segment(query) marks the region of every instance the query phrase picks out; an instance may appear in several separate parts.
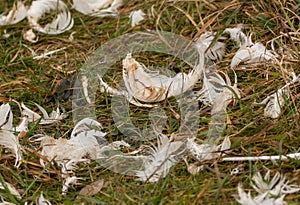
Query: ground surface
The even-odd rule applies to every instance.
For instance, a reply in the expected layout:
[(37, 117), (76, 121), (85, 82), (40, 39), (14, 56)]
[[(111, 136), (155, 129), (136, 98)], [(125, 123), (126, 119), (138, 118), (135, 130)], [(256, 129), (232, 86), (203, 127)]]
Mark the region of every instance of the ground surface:
[[(296, 0), (279, 1), (275, 0), (269, 1), (258, 0), (252, 1), (148, 1), (125, 1), (118, 18), (99, 18), (85, 16), (73, 10), (74, 26), (71, 30), (59, 35), (47, 35), (39, 34), (39, 41), (33, 45), (22, 38), (22, 33), (30, 28), (25, 20), (15, 25), (0, 28), (1, 37), (5, 32), (11, 34), (9, 38), (0, 37), (0, 102), (12, 100), (23, 102), (31, 108), (35, 107), (34, 102), (43, 106), (50, 111), (58, 105), (70, 116), (58, 124), (50, 126), (36, 126), (30, 123), (30, 132), (19, 142), (23, 145), (27, 143), (29, 148), (25, 152), (24, 161), (18, 169), (14, 167), (14, 158), (3, 151), (1, 152), (0, 169), (1, 177), (22, 191), (22, 204), (26, 201), (34, 201), (41, 191), (54, 204), (73, 204), (81, 188), (94, 181), (104, 179), (106, 184), (97, 195), (80, 199), (89, 204), (237, 204), (233, 196), (237, 194), (237, 184), (242, 181), (245, 188), (250, 188), (249, 183), (256, 169), (264, 173), (268, 167), (272, 175), (277, 171), (285, 173), (290, 180), (300, 185), (300, 162), (296, 160), (274, 164), (270, 162), (221, 162), (212, 167), (212, 161), (206, 164), (207, 169), (194, 176), (188, 173), (184, 161), (173, 168), (167, 177), (156, 183), (142, 183), (129, 176), (120, 175), (101, 167), (99, 163), (81, 164), (76, 174), (82, 178), (77, 185), (71, 186), (66, 196), (61, 195), (61, 181), (59, 168), (54, 165), (44, 169), (39, 163), (39, 155), (34, 151), (35, 145), (28, 140), (31, 135), (41, 133), (56, 137), (67, 137), (73, 128), (71, 100), (61, 83), (67, 79), (71, 79), (74, 73), (79, 71), (90, 54), (107, 41), (132, 31), (147, 30), (160, 30), (172, 32), (194, 40), (205, 31), (221, 31), (227, 27), (233, 27), (243, 23), (245, 33), (253, 32), (252, 39), (270, 47), (271, 40), (275, 39), (275, 50), (282, 53), (277, 64), (262, 63), (247, 69), (237, 68), (238, 86), (242, 95), (238, 103), (228, 107), (229, 124), (223, 136), (230, 135), (232, 143), (232, 155), (252, 156), (286, 154), (298, 151), (300, 146), (299, 95), (296, 88), (292, 88), (293, 95), (285, 104), (280, 117), (276, 120), (263, 117), (264, 106), (255, 106), (253, 102), (259, 102), (291, 79), (284, 70), (293, 71), (298, 75), (300, 71), (299, 53), (300, 49), (300, 2)], [(110, 97), (99, 94), (97, 101), (97, 120), (102, 123), (105, 131), (112, 133), (109, 137), (120, 137), (121, 135), (113, 124), (110, 111)], [(227, 47), (225, 59), (216, 63), (220, 70), (233, 75), (229, 68), (231, 59), (237, 48), (233, 43)], [(128, 18), (130, 11), (141, 9), (149, 16), (138, 26), (131, 28)], [(149, 56), (145, 54), (139, 58), (147, 65), (165, 65), (166, 60), (153, 55)], [(64, 47), (68, 47), (63, 51), (58, 52), (49, 57), (38, 60), (33, 59), (30, 51), (27, 46), (39, 54)], [(201, 116), (199, 139), (204, 138), (210, 119), (209, 110)], [(111, 84), (121, 79), (121, 63), (119, 63), (106, 78)], [(145, 120), (146, 109), (140, 109), (133, 106), (137, 124), (143, 128)], [(169, 134), (177, 130), (179, 122), (174, 119), (164, 133)], [(300, 194), (287, 196), (286, 200), (294, 204), (300, 204)], [(20, 115), (17, 104), (10, 103), (14, 112), (16, 124)], [(240, 164), (241, 173), (232, 176), (229, 172)], [(1, 190), (2, 198), (14, 202), (13, 197)], [(176, 67), (175, 63), (174, 71), (188, 71), (189, 68)], [(73, 31), (74, 40), (70, 41), (69, 37)]]

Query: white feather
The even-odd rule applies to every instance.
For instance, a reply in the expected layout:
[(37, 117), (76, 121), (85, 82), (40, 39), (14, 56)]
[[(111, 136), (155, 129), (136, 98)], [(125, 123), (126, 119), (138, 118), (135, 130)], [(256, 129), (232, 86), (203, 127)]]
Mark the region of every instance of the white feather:
[(133, 27), (137, 25), (143, 20), (144, 20), (144, 16), (147, 15), (140, 9), (138, 10), (132, 11), (129, 16), (129, 17), (131, 20), (131, 27)]
[(284, 201), (285, 194), (280, 197), (278, 198), (272, 198), (266, 193), (264, 194), (260, 194), (252, 199), (251, 195), (249, 191), (247, 195), (241, 185), (240, 183), (238, 186), (238, 190), (239, 198), (236, 198), (237, 202), (241, 204), (242, 205), (288, 205), (288, 203)]
[(280, 116), (282, 105), (283, 107), (286, 97), (287, 99), (290, 97), (289, 93), (287, 89), (290, 85), (294, 84), (300, 81), (300, 77), (295, 75), (296, 74), (292, 73), (293, 79), (293, 80), (285, 85), (279, 89), (274, 93), (268, 96), (260, 103), (257, 104), (267, 104), (264, 110), (264, 116), (273, 118), (277, 118)]
[(14, 154), (16, 159), (15, 160), (15, 166), (19, 166), (21, 164), (18, 164), (21, 159), (22, 159), (21, 146), (19, 143), (18, 139), (19, 138), (12, 133), (12, 132), (4, 130), (0, 130), (0, 144), (8, 149)]
[(300, 186), (293, 184), (289, 184), (289, 182), (284, 175), (282, 175), (278, 172), (276, 172), (276, 173), (272, 179), (270, 179), (270, 171), (269, 169), (264, 178), (261, 176), (260, 172), (258, 172), (253, 176), (251, 185), (258, 193), (263, 194), (267, 192), (269, 194), (275, 196), (280, 196), (283, 194), (288, 194), (295, 193), (300, 191)]
[(37, 205), (51, 205), (51, 202), (44, 197), (43, 193), (41, 193), (37, 201)]
[[(4, 181), (0, 182), (0, 189), (5, 190), (5, 186), (8, 188), (9, 192), (13, 195), (18, 199), (20, 200), (21, 198), (21, 196), (18, 190), (11, 184), (7, 182), (2, 182)], [(4, 184), (6, 185), (3, 185)]]
[(203, 51), (207, 51), (205, 53), (205, 57), (212, 60), (221, 60), (225, 54), (225, 44), (221, 42), (217, 41), (210, 49), (209, 47), (213, 41), (216, 36), (216, 32), (205, 32), (205, 33), (201, 35), (197, 41), (195, 42), (197, 47), (201, 50)]
[(9, 25), (15, 24), (21, 21), (26, 17), (27, 13), (27, 9), (22, 1), (18, 0), (16, 0), (12, 8), (7, 15), (1, 14), (0, 17), (0, 26)]
[(188, 74), (183, 73), (179, 73), (173, 77), (169, 77), (162, 75), (157, 72), (152, 72), (143, 65), (138, 62), (132, 57), (130, 52), (123, 61), (123, 79), (125, 83), (126, 88), (129, 95), (138, 100), (144, 102), (158, 102), (170, 97), (179, 95), (191, 88), (200, 78), (202, 74), (204, 66), (204, 55), (202, 51), (199, 52), (200, 57), (199, 64)]
[(31, 110), (22, 103), (21, 104), (22, 109), (23, 107), (22, 114), (23, 116), (27, 116), (28, 118), (28, 120), (29, 122), (33, 122), (38, 120), (42, 117), (39, 114)]
[[(48, 34), (59, 34), (64, 32), (72, 28), (74, 23), (73, 19), (69, 10), (66, 4), (60, 0), (35, 0), (37, 1), (33, 1), (27, 13), (27, 18), (31, 27), (36, 30), (43, 33)], [(41, 26), (38, 22), (41, 17), (45, 14), (47, 14), (47, 13), (51, 14), (52, 13), (56, 14), (56, 18), (50, 23), (46, 24), (45, 26)]]
[(50, 117), (48, 114), (46, 110), (41, 106), (35, 103), (35, 104), (42, 113), (43, 115), (43, 117), (42, 117), (37, 113), (31, 110), (22, 103), (21, 106), (23, 108), (22, 115), (28, 117), (28, 121), (30, 122), (34, 122), (40, 119), (42, 120), (38, 123), (42, 125), (48, 124), (52, 124), (57, 122), (65, 118), (66, 116), (66, 114), (60, 113), (60, 108), (59, 110), (58, 106), (56, 111), (54, 110), (50, 113)]
[(10, 105), (8, 104), (2, 104), (0, 107), (0, 129), (8, 130), (12, 130), (13, 128), (13, 116)]
[(164, 177), (168, 174), (171, 168), (172, 167), (177, 163), (180, 157), (184, 152), (185, 150), (183, 146), (185, 144), (181, 141), (176, 141), (172, 142), (172, 141), (168, 139), (168, 137), (162, 134), (158, 135), (157, 146), (152, 148), (149, 156), (143, 159), (144, 161), (144, 170), (142, 170), (136, 171), (136, 176), (139, 177), (139, 180), (144, 181), (155, 182)]
[(115, 17), (119, 14), (118, 13), (117, 9), (123, 4), (123, 0), (73, 0), (73, 8), (82, 13), (82, 14), (99, 17), (107, 17), (105, 16)]
[(231, 145), (231, 143), (228, 136), (226, 137), (225, 137), (223, 141), (220, 145), (210, 144), (205, 143), (203, 144), (197, 144), (199, 143), (195, 142), (195, 138), (189, 138), (188, 137), (186, 147), (187, 145), (187, 149), (192, 156), (199, 161), (203, 161), (215, 159), (221, 156), (221, 152), (226, 150), (230, 149)]
[(230, 39), (236, 42), (239, 47), (249, 47), (253, 45), (251, 38), (251, 37), (252, 36), (248, 37), (242, 32), (242, 28), (243, 28), (242, 24), (239, 24), (237, 27), (233, 28), (228, 28), (224, 30), (224, 33), (226, 33), (230, 34)]
[(241, 184), (238, 185), (238, 190), (239, 198), (235, 198), (240, 204), (245, 205), (281, 205), (285, 205), (289, 204), (283, 200), (286, 194), (296, 193), (300, 191), (300, 186), (294, 184), (290, 184), (286, 177), (277, 172), (271, 180), (270, 177), (270, 171), (269, 169), (264, 178), (258, 171), (253, 177), (252, 180), (251, 185), (255, 190), (258, 194), (256, 197), (252, 198), (250, 192), (247, 195), (244, 191)]
[(242, 63), (247, 64), (252, 64), (261, 62), (265, 61), (269, 61), (276, 58), (279, 55), (274, 52), (275, 51), (267, 50), (265, 46), (260, 43), (255, 43), (254, 45), (247, 47), (240, 47), (240, 48), (232, 59), (231, 64), (231, 68), (233, 68), (237, 66)]
[(198, 100), (200, 100), (203, 104), (208, 105), (213, 105), (216, 99), (223, 91), (226, 85), (227, 85), (224, 79), (219, 75), (217, 71), (210, 71), (207, 69), (205, 69), (205, 71), (203, 75), (203, 84), (202, 89), (198, 92), (196, 94), (198, 97), (199, 95)]

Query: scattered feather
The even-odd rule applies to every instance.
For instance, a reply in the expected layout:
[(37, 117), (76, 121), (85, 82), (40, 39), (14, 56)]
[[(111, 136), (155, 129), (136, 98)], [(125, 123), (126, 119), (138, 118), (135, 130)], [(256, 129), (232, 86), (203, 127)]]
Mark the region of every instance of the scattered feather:
[(231, 64), (231, 69), (237, 67), (240, 63), (249, 64), (257, 63), (265, 61), (269, 61), (277, 57), (278, 57), (278, 55), (275, 51), (271, 50), (267, 50), (265, 46), (258, 42), (257, 43), (253, 43), (251, 39), (251, 34), (248, 38), (241, 30), (243, 25), (239, 25), (235, 28), (229, 28), (225, 29), (224, 33), (228, 33), (230, 34), (230, 38), (233, 40), (238, 44), (239, 48), (235, 55), (232, 59)]
[[(7, 188), (11, 194), (15, 196), (16, 198), (20, 200), (21, 198), (21, 196), (17, 189), (11, 184), (6, 182), (0, 182), (0, 189), (6, 190), (5, 189), (6, 186)], [(5, 183), (5, 185), (2, 184)]]
[(177, 163), (180, 158), (181, 155), (185, 152), (184, 143), (185, 142), (179, 141), (172, 141), (166, 136), (162, 134), (159, 134), (158, 137), (157, 143), (157, 147), (153, 147), (150, 152), (150, 156), (144, 158), (144, 170), (142, 170), (136, 171), (136, 176), (140, 178), (138, 179), (145, 182), (147, 181), (152, 182), (156, 182), (161, 178), (165, 177), (169, 172), (172, 166), (173, 166)]
[(188, 150), (192, 157), (199, 161), (203, 161), (215, 159), (220, 157), (221, 156), (221, 152), (226, 150), (230, 149), (231, 145), (230, 141), (228, 136), (226, 136), (222, 143), (219, 145), (218, 146), (214, 144), (199, 144), (195, 142), (195, 137), (193, 138), (189, 138), (188, 137), (186, 147), (187, 145), (187, 150)]
[(5, 130), (0, 130), (0, 145), (1, 145), (8, 149), (14, 154), (16, 159), (15, 160), (15, 166), (17, 166), (17, 168), (20, 164), (21, 159), (22, 160), (21, 146), (19, 143), (17, 136), (15, 136), (12, 132)]
[(102, 78), (98, 75), (101, 87), (101, 92), (106, 91), (114, 95), (124, 95), (129, 102), (137, 106), (146, 107), (152, 107), (156, 106), (148, 103), (158, 102), (170, 97), (179, 95), (191, 88), (200, 78), (202, 74), (204, 66), (204, 56), (202, 51), (199, 52), (200, 57), (199, 60), (199, 64), (188, 74), (183, 73), (179, 73), (173, 77), (169, 77), (161, 74), (157, 71), (152, 71), (132, 58), (131, 53), (127, 54), (126, 58), (123, 61), (123, 79), (125, 83), (126, 91), (119, 91), (116, 89), (112, 88), (105, 83)]
[[(232, 101), (233, 103), (235, 99), (240, 98), (240, 94), (238, 89), (237, 86), (237, 77), (235, 77), (235, 82), (232, 86), (228, 76), (224, 74), (225, 75), (227, 80), (226, 85), (221, 93), (217, 95), (211, 109), (211, 120), (209, 124), (209, 131), (207, 135), (206, 143), (211, 144), (218, 144), (220, 138), (221, 138), (222, 134), (226, 127), (227, 121), (227, 107)], [(222, 142), (225, 143), (225, 141)]]
[[(74, 165), (75, 165), (79, 162), (89, 161), (90, 158), (96, 158), (97, 149), (99, 145), (97, 139), (92, 135), (87, 135), (81, 134), (77, 136), (68, 140), (64, 138), (55, 139), (52, 137), (47, 136), (42, 139), (41, 144), (42, 149), (41, 154), (47, 158), (50, 161), (54, 159), (59, 165), (63, 166), (67, 171), (71, 171), (75, 169)], [(41, 159), (41, 164), (44, 165), (44, 163)]]
[(195, 93), (199, 101), (208, 106), (212, 106), (211, 113), (211, 121), (209, 125), (209, 131), (207, 136), (207, 140), (206, 144), (218, 144), (218, 141), (226, 126), (227, 114), (227, 107), (231, 102), (235, 100), (235, 98), (240, 98), (239, 91), (237, 87), (237, 78), (235, 72), (235, 81), (233, 85), (232, 85), (230, 80), (228, 76), (224, 72), (223, 74), (225, 77), (225, 81), (223, 78), (215, 69), (211, 67), (212, 68), (206, 68), (203, 77), (203, 86), (201, 90)]
[(232, 59), (231, 64), (231, 68), (235, 68), (236, 67), (240, 64), (242, 63), (250, 65), (251, 64), (267, 61), (269, 61), (276, 58), (278, 56), (274, 51), (268, 50), (267, 50), (265, 46), (258, 42), (259, 43), (255, 43), (253, 46), (247, 47), (242, 47), (237, 51), (235, 55)]
[(0, 26), (9, 25), (15, 24), (21, 21), (26, 17), (27, 13), (27, 9), (22, 1), (18, 0), (13, 4), (13, 6), (12, 8), (7, 15), (3, 14), (0, 15)]
[(100, 84), (100, 91), (102, 92), (106, 92), (112, 94), (110, 95), (125, 96), (129, 103), (130, 103), (139, 107), (148, 107), (150, 108), (155, 106), (155, 105), (143, 103), (139, 102), (136, 100), (131, 96), (130, 96), (128, 92), (124, 90), (125, 91), (120, 91), (114, 88), (110, 87), (107, 83), (103, 81), (102, 77), (99, 74), (98, 77)]
[(78, 179), (82, 179), (74, 176), (71, 177), (67, 177), (64, 181), (62, 190), (62, 194), (65, 195), (67, 192), (70, 185), (75, 184), (76, 184)]
[(203, 75), (203, 84), (202, 89), (198, 92), (196, 94), (198, 97), (199, 95), (198, 100), (202, 102), (203, 104), (208, 105), (212, 105), (214, 104), (217, 97), (223, 92), (226, 85), (227, 85), (224, 79), (220, 75), (217, 71), (210, 71), (209, 69), (205, 69), (205, 71)]
[(268, 100), (270, 100), (269, 101), (264, 110), (264, 115), (265, 117), (269, 117), (274, 119), (279, 117), (281, 112), (281, 108), (284, 104), (286, 98), (289, 98), (289, 93), (285, 90), (283, 90), (279, 89), (276, 93), (272, 94)]
[(41, 193), (37, 201), (37, 205), (51, 205), (51, 202), (44, 197), (43, 193)]
[(23, 110), (22, 109), (22, 114), (23, 116), (27, 116), (29, 122), (33, 122), (38, 120), (42, 117), (40, 115), (35, 112), (31, 110), (22, 103), (21, 102), (21, 106)]
[[(76, 176), (70, 176), (76, 168), (76, 164), (80, 162), (87, 162), (90, 160), (89, 157), (94, 157), (91, 155), (96, 155), (96, 145), (98, 144), (97, 140), (93, 137), (86, 137), (81, 139), (75, 138), (68, 140), (63, 138), (55, 139), (51, 137), (45, 136), (41, 142), (42, 149), (41, 154), (46, 157), (49, 161), (54, 160), (56, 161), (58, 165), (62, 168), (62, 174), (63, 182), (62, 193), (64, 194), (67, 192), (69, 185), (76, 182), (77, 178)], [(40, 162), (44, 167), (44, 161), (40, 158)]]
[(38, 38), (35, 33), (34, 33), (32, 29), (28, 29), (30, 30), (25, 31), (23, 35), (23, 38), (28, 41), (32, 43), (34, 43), (38, 42)]
[(126, 57), (123, 61), (123, 79), (125, 83), (126, 89), (129, 95), (138, 100), (144, 102), (158, 102), (170, 97), (179, 95), (191, 88), (200, 78), (203, 72), (204, 64), (204, 57), (203, 52), (199, 51), (200, 56), (199, 63), (189, 74), (179, 73), (173, 77), (168, 77), (164, 75), (159, 74), (159, 72), (151, 71), (142, 64), (138, 62), (132, 57), (130, 52)]
[(60, 121), (66, 117), (66, 114), (61, 114), (60, 111), (59, 107), (57, 107), (56, 111), (54, 110), (50, 113), (50, 117), (48, 114), (46, 110), (41, 106), (35, 103), (35, 104), (42, 113), (43, 115), (43, 117), (42, 117), (38, 114), (35, 112), (31, 110), (22, 103), (21, 106), (23, 108), (22, 115), (28, 117), (28, 121), (30, 122), (34, 122), (40, 119), (41, 119), (39, 123), (39, 124), (43, 125), (48, 124), (52, 124)]
[(195, 43), (199, 50), (204, 51), (205, 51), (205, 57), (212, 60), (221, 60), (225, 54), (225, 44), (221, 42), (217, 41), (216, 42), (212, 47), (210, 47), (214, 40), (216, 36), (216, 32), (205, 32), (205, 33), (201, 35), (197, 41)]
[(8, 104), (2, 104), (0, 107), (0, 129), (7, 130), (12, 130), (13, 128), (13, 116), (10, 105)]
[[(71, 183), (75, 183), (78, 178), (75, 176), (70, 176), (76, 168), (76, 164), (83, 162), (88, 162), (92, 159), (97, 159), (97, 155), (101, 152), (101, 148), (106, 144), (100, 142), (106, 142), (103, 137), (107, 134), (101, 131), (102, 125), (93, 119), (85, 118), (76, 124), (71, 134), (71, 138), (69, 139), (62, 138), (56, 139), (49, 136), (45, 136), (37, 140), (41, 140), (41, 145), (42, 149), (41, 154), (46, 157), (49, 161), (54, 160), (62, 169), (62, 178), (64, 179), (62, 192), (66, 194), (68, 187)], [(45, 166), (44, 160), (40, 160), (41, 165)]]
[(249, 191), (247, 195), (244, 191), (241, 184), (238, 185), (238, 190), (239, 198), (235, 198), (240, 204), (245, 205), (281, 205), (285, 205), (289, 204), (283, 200), (286, 194), (296, 193), (300, 191), (300, 186), (293, 184), (289, 184), (289, 182), (284, 175), (279, 174), (281, 173), (276, 172), (275, 176), (270, 180), (270, 169), (263, 178), (259, 172), (258, 172), (253, 176), (251, 185), (255, 190), (258, 194), (256, 197), (252, 198)]
[(242, 31), (243, 26), (241, 25), (243, 24), (239, 24), (237, 27), (233, 28), (226, 28), (224, 31), (224, 33), (226, 33), (230, 34), (230, 39), (236, 42), (239, 47), (249, 47), (253, 45), (251, 38), (247, 37)]
[(115, 17), (118, 15), (118, 11), (117, 9), (123, 4), (123, 0), (73, 0), (73, 8), (82, 13), (82, 14), (99, 17), (107, 17), (105, 16), (111, 17)]
[(287, 99), (290, 97), (289, 93), (287, 89), (290, 85), (295, 84), (295, 83), (300, 81), (300, 78), (294, 74), (293, 75), (293, 80), (285, 85), (274, 93), (266, 98), (260, 103), (257, 104), (267, 104), (264, 110), (264, 115), (265, 117), (269, 117), (274, 119), (279, 117), (281, 112), (281, 109), (285, 102), (285, 99)]
[(26, 132), (24, 133), (28, 132), (28, 118), (27, 116), (23, 116), (21, 119), (21, 120), (19, 124), (19, 125), (16, 126), (15, 129), (16, 132), (21, 132), (19, 133), (24, 132)]
[(269, 169), (264, 177), (261, 176), (260, 172), (258, 172), (253, 176), (251, 185), (256, 191), (257, 192), (261, 194), (268, 193), (269, 195), (276, 196), (280, 196), (283, 194), (288, 194), (295, 193), (300, 191), (300, 186), (293, 184), (289, 184), (289, 182), (284, 175), (282, 175), (278, 172), (276, 172), (276, 173), (272, 179), (270, 179), (270, 171)]
[(87, 135), (91, 135), (96, 136), (100, 138), (105, 136), (107, 134), (101, 131), (103, 126), (97, 121), (90, 118), (84, 118), (75, 125), (71, 133), (71, 138), (73, 138), (81, 134)]
[[(69, 10), (66, 4), (60, 0), (35, 0), (37, 1), (33, 1), (27, 13), (27, 18), (31, 27), (32, 28), (42, 33), (49, 34), (59, 34), (64, 32), (72, 28), (74, 23), (73, 19)], [(56, 18), (50, 23), (46, 24), (45, 26), (41, 26), (38, 22), (41, 17), (45, 14), (48, 14), (46, 13), (51, 14), (52, 13), (56, 14)]]
[(142, 21), (144, 20), (144, 16), (147, 15), (140, 9), (138, 10), (132, 11), (129, 16), (129, 17), (131, 21), (131, 27), (133, 27), (137, 25)]
[(33, 59), (37, 60), (41, 59), (46, 58), (51, 55), (58, 52), (66, 49), (68, 47), (65, 47), (61, 48), (51, 51), (44, 53), (40, 55), (36, 55), (36, 54), (33, 55)]
[(239, 198), (236, 198), (236, 201), (242, 205), (288, 205), (288, 203), (284, 201), (285, 194), (280, 197), (276, 199), (274, 198), (269, 198), (271, 197), (266, 194), (268, 193), (262, 194), (261, 194), (253, 198), (252, 197), (250, 193), (246, 194), (240, 183), (238, 186), (238, 190)]

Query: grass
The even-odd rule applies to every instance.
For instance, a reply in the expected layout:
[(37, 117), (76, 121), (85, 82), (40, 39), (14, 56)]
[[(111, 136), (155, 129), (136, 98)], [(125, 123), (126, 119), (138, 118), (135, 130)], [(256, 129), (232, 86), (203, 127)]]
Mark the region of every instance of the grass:
[[(216, 163), (208, 162), (205, 169), (195, 176), (188, 174), (184, 161), (180, 163), (172, 169), (168, 176), (156, 183), (144, 183), (137, 181), (133, 177), (117, 174), (102, 167), (96, 161), (89, 164), (80, 164), (76, 173), (81, 179), (77, 185), (71, 186), (66, 196), (61, 195), (62, 181), (59, 168), (55, 164), (44, 168), (39, 164), (38, 145), (30, 140), (30, 136), (41, 133), (56, 137), (67, 137), (73, 128), (71, 100), (67, 88), (71, 85), (74, 72), (78, 72), (88, 57), (99, 47), (107, 41), (132, 31), (147, 30), (160, 30), (172, 32), (192, 40), (198, 37), (205, 31), (211, 30), (220, 32), (228, 26), (233, 27), (243, 23), (245, 33), (253, 33), (252, 39), (270, 47), (272, 39), (278, 52), (284, 49), (278, 64), (263, 63), (248, 69), (237, 68), (238, 87), (243, 95), (237, 104), (228, 106), (228, 114), (230, 121), (224, 134), (231, 136), (232, 146), (232, 155), (252, 156), (285, 154), (300, 151), (299, 87), (291, 87), (292, 97), (286, 102), (279, 120), (268, 119), (263, 116), (263, 106), (254, 105), (254, 101), (258, 103), (290, 79), (286, 71), (294, 71), (299, 74), (300, 63), (299, 56), (300, 2), (296, 0), (279, 1), (275, 0), (268, 2), (262, 0), (248, 1), (163, 1), (147, 0), (145, 1), (125, 1), (118, 18), (98, 18), (85, 16), (73, 10), (74, 26), (71, 30), (57, 36), (40, 34), (38, 43), (32, 44), (22, 39), (22, 33), (30, 28), (25, 20), (15, 25), (0, 27), (0, 102), (12, 101), (23, 102), (31, 108), (35, 107), (34, 102), (43, 106), (49, 111), (59, 105), (69, 114), (68, 118), (56, 125), (44, 126), (29, 125), (31, 131), (19, 142), (29, 148), (24, 151), (24, 161), (18, 169), (13, 166), (15, 159), (2, 149), (0, 159), (0, 181), (4, 180), (12, 184), (21, 192), (22, 200), (18, 201), (5, 190), (0, 190), (1, 197), (7, 201), (21, 204), (33, 201), (43, 192), (45, 197), (54, 204), (74, 204), (81, 188), (94, 181), (104, 178), (105, 184), (100, 193), (94, 196), (85, 196), (80, 200), (88, 204), (237, 204), (233, 196), (237, 194), (237, 184), (242, 181), (245, 188), (249, 188), (249, 182), (256, 170), (265, 172), (265, 167), (271, 169), (273, 174), (277, 171), (285, 174), (296, 183), (300, 184), (299, 172), (300, 164), (298, 160), (276, 163), (259, 161), (238, 163), (228, 162)], [(122, 137), (122, 134), (117, 129), (112, 119), (110, 109), (111, 97), (97, 93), (97, 120), (102, 123), (110, 141)], [(144, 53), (138, 58), (147, 65), (169, 66), (176, 72), (183, 71), (187, 72), (190, 68), (184, 65), (180, 67), (167, 56), (162, 57)], [(168, 134), (177, 131), (180, 121), (176, 119), (170, 110), (171, 108), (178, 112), (175, 101), (171, 99), (168, 103), (162, 103), (169, 117), (168, 127), (163, 131)], [(137, 126), (141, 128), (149, 125), (148, 110), (131, 106), (131, 113)], [(141, 9), (150, 16), (140, 25), (131, 29), (128, 19), (130, 11)], [(235, 44), (229, 44), (225, 58), (217, 64), (219, 69), (231, 75), (229, 67), (232, 58), (237, 48)], [(209, 110), (204, 109), (200, 122), (199, 138), (203, 139), (208, 130), (208, 123), (210, 119)], [(121, 63), (119, 62), (105, 77), (112, 85), (121, 79)], [(29, 49), (24, 44), (39, 54), (64, 47), (67, 49), (40, 60), (33, 60)], [(292, 204), (300, 204), (300, 195), (287, 195), (286, 200)], [(20, 112), (17, 104), (11, 102), (16, 124), (19, 120)], [(231, 176), (229, 171), (238, 166), (242, 167), (240, 174)], [(68, 40), (72, 32), (76, 32), (73, 41)], [(11, 35), (8, 39), (2, 36), (5, 32)]]

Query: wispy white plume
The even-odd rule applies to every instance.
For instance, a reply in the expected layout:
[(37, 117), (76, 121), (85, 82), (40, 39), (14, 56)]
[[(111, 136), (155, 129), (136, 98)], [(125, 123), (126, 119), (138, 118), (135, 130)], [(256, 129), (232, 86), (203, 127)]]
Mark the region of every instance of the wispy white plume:
[(267, 193), (263, 194), (259, 194), (259, 195), (253, 198), (250, 193), (246, 194), (240, 183), (238, 186), (238, 192), (239, 196), (238, 198), (236, 197), (237, 202), (241, 204), (242, 205), (288, 205), (288, 203), (284, 201), (284, 199), (285, 195), (280, 196), (282, 197), (276, 198), (271, 198)]
[(239, 24), (237, 27), (233, 28), (226, 28), (224, 31), (224, 33), (228, 33), (230, 35), (230, 39), (236, 42), (239, 47), (249, 47), (253, 45), (251, 38), (247, 37), (242, 31), (243, 26), (241, 25), (243, 24)]
[(233, 28), (228, 28), (224, 30), (224, 33), (229, 33), (232, 40), (236, 42), (239, 47), (239, 49), (236, 53), (231, 62), (231, 68), (236, 68), (239, 64), (243, 63), (248, 65), (265, 61), (269, 61), (277, 57), (278, 55), (275, 51), (271, 50), (267, 50), (265, 46), (258, 42), (257, 43), (253, 43), (251, 39), (251, 34), (250, 36), (246, 36), (242, 31), (242, 25), (238, 25), (237, 27)]
[(251, 185), (256, 191), (257, 192), (261, 194), (267, 193), (270, 195), (275, 196), (279, 196), (283, 194), (288, 194), (295, 193), (300, 191), (300, 186), (293, 184), (289, 184), (289, 182), (284, 175), (283, 175), (278, 172), (276, 172), (276, 173), (272, 179), (270, 179), (270, 171), (269, 169), (264, 177), (261, 176), (260, 172), (258, 172), (253, 176)]
[(195, 138), (191, 138), (187, 139), (187, 149), (192, 156), (197, 160), (199, 161), (203, 161), (215, 159), (221, 156), (222, 151), (225, 151), (231, 148), (231, 143), (228, 136), (226, 136), (223, 141), (220, 145), (210, 144), (197, 144), (199, 143), (195, 142)]
[[(96, 159), (101, 149), (105, 145), (100, 145), (101, 141), (104, 141), (103, 137), (107, 134), (101, 131), (102, 125), (94, 120), (89, 118), (85, 118), (76, 124), (71, 134), (71, 139), (62, 138), (56, 139), (52, 137), (46, 136), (40, 138), (41, 144), (42, 149), (41, 154), (46, 157), (49, 161), (54, 160), (62, 167), (62, 178), (64, 179), (63, 186), (63, 194), (67, 191), (69, 184), (74, 182), (75, 183), (78, 178), (75, 176), (70, 176), (76, 168), (76, 164), (83, 162), (88, 162), (92, 159)], [(40, 162), (43, 166), (45, 163), (41, 158)]]
[(158, 135), (157, 143), (157, 147), (152, 147), (150, 152), (150, 156), (146, 157), (144, 160), (144, 170), (142, 170), (136, 171), (136, 176), (139, 177), (139, 180), (144, 181), (155, 182), (164, 177), (168, 174), (172, 166), (174, 166), (179, 160), (181, 155), (185, 152), (184, 143), (185, 142), (179, 141), (172, 141), (166, 136), (162, 134)]
[(216, 32), (205, 32), (205, 33), (201, 35), (197, 41), (195, 42), (198, 49), (204, 52), (205, 52), (205, 57), (212, 60), (221, 60), (225, 54), (225, 47), (226, 47), (225, 43), (219, 42), (221, 41), (216, 41), (212, 47), (211, 45), (216, 36)]
[(224, 91), (225, 87), (227, 84), (221, 75), (216, 71), (212, 71), (208, 69), (205, 69), (205, 71), (203, 75), (203, 84), (202, 89), (198, 92), (196, 94), (198, 97), (199, 95), (198, 100), (200, 100), (203, 104), (208, 105), (212, 105), (214, 104), (217, 97)]
[[(63, 1), (59, 0), (37, 0), (33, 1), (28, 11), (27, 12), (27, 18), (31, 27), (32, 28), (40, 32), (47, 34), (59, 34), (64, 32), (72, 28), (74, 23), (73, 19), (69, 10), (67, 6)], [(41, 26), (38, 22), (41, 17), (45, 14), (48, 14), (56, 14), (56, 18), (50, 23), (46, 24), (45, 26)]]
[(261, 103), (257, 103), (260, 104), (266, 104), (266, 106), (264, 110), (264, 116), (274, 118), (278, 118), (280, 115), (282, 106), (283, 106), (286, 98), (287, 100), (290, 96), (288, 91), (288, 87), (293, 84), (294, 84), (300, 80), (299, 76), (296, 76), (293, 72), (292, 77), (293, 75), (293, 80), (285, 85), (279, 89), (274, 93), (265, 98)]
[(285, 194), (290, 194), (295, 193), (300, 191), (300, 186), (291, 183), (287, 180), (285, 176), (280, 174), (281, 173), (276, 172), (275, 176), (270, 180), (270, 169), (263, 178), (259, 172), (258, 172), (253, 176), (251, 185), (255, 190), (259, 194), (253, 198), (249, 191), (247, 195), (243, 189), (241, 184), (238, 185), (238, 190), (239, 198), (235, 199), (242, 205), (287, 205), (288, 203), (284, 201)]

